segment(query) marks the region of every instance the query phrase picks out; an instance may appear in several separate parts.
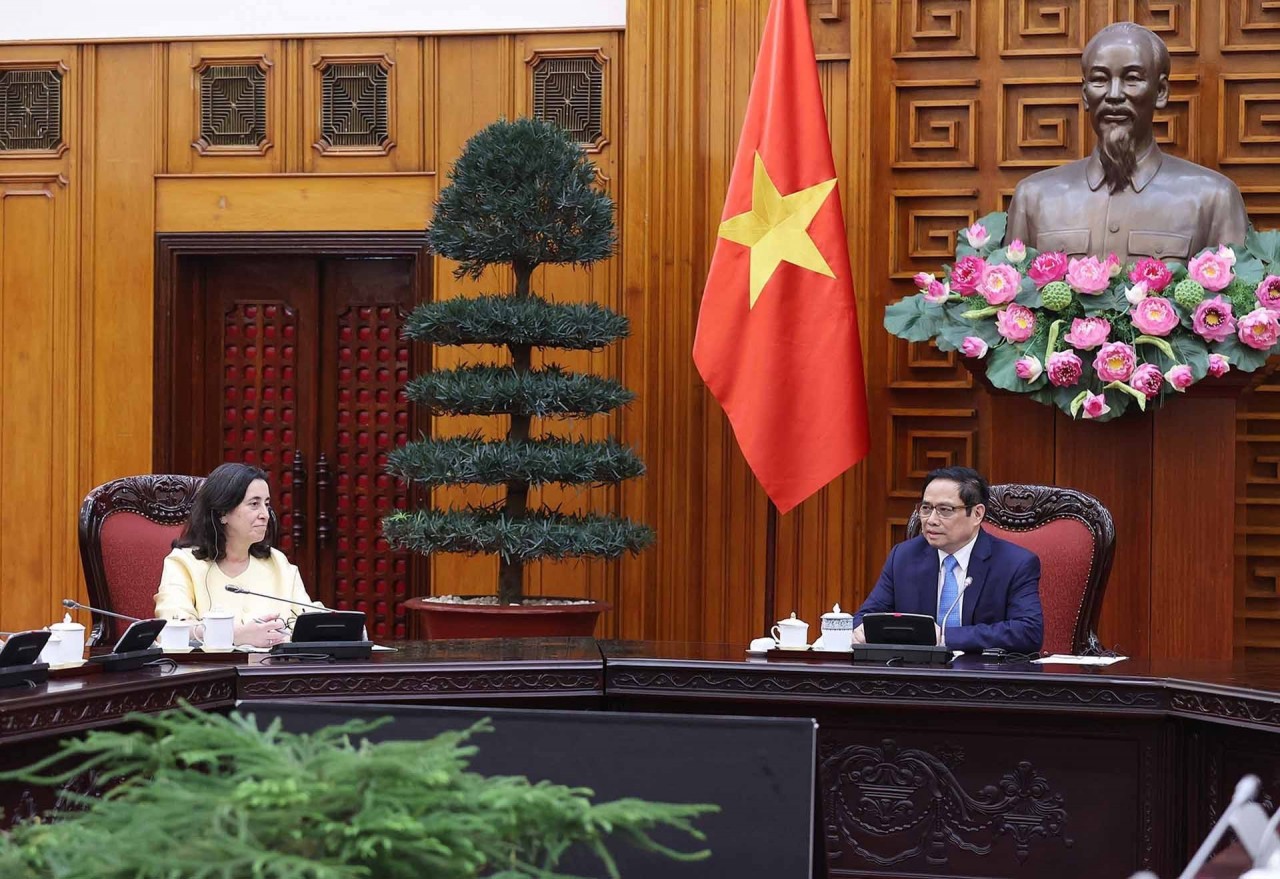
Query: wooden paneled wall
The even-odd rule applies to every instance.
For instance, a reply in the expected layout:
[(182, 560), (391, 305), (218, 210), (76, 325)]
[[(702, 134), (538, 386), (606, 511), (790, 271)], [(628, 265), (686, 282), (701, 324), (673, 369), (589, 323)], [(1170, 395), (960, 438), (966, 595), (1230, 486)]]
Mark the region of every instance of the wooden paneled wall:
[[(870, 588), (889, 544), (901, 534), (923, 472), (942, 463), (976, 463), (998, 480), (1047, 481), (1089, 447), (1058, 427), (1052, 412), (1029, 402), (996, 405), (949, 356), (889, 339), (880, 328), (884, 305), (909, 291), (905, 279), (951, 254), (953, 229), (1003, 204), (1021, 174), (1084, 154), (1090, 141), (1075, 85), (1083, 36), (1107, 21), (1130, 17), (1158, 28), (1175, 49), (1174, 101), (1162, 121), (1166, 148), (1221, 168), (1241, 182), (1254, 215), (1273, 222), (1280, 199), (1269, 171), (1280, 158), (1273, 114), (1280, 87), (1280, 13), (1256, 0), (1039, 4), (1031, 0), (896, 0), (880, 3), (810, 0), (809, 7), (849, 235), (874, 417), (872, 457), (777, 523), (771, 555), (766, 500), (737, 450), (728, 423), (697, 377), (690, 355), (702, 285), (713, 246), (768, 0), (629, 0), (626, 32), (179, 41), (130, 44), (0, 46), (0, 64), (51, 62), (64, 65), (65, 150), (56, 155), (0, 159), (0, 628), (47, 623), (61, 596), (79, 589), (73, 519), (83, 493), (105, 479), (150, 469), (154, 235), (175, 232), (421, 229), (443, 173), (468, 136), (487, 122), (530, 109), (529, 58), (569, 47), (598, 52), (605, 60), (605, 138), (596, 159), (619, 206), (620, 254), (591, 272), (543, 271), (535, 284), (556, 296), (604, 301), (632, 317), (632, 339), (607, 351), (555, 360), (621, 378), (640, 398), (620, 414), (547, 428), (591, 437), (617, 433), (645, 456), (650, 473), (617, 489), (543, 494), (561, 508), (616, 509), (656, 526), (659, 543), (643, 555), (618, 562), (531, 566), (532, 591), (604, 597), (615, 604), (604, 635), (742, 642), (763, 631), (767, 587), (779, 616), (794, 610), (812, 622), (835, 601), (855, 606)], [(1242, 430), (1240, 497), (1250, 525), (1237, 544), (1240, 627), (1280, 641), (1264, 621), (1278, 615), (1269, 487), (1276, 483), (1270, 408), (1252, 402)], [(316, 147), (316, 88), (326, 58), (379, 57), (391, 70), (390, 149), (383, 154), (335, 156)], [(268, 70), (269, 146), (255, 154), (221, 154), (196, 147), (194, 70), (216, 57), (247, 59)], [(1141, 654), (1148, 644), (1152, 595), (1114, 582), (1103, 635)], [(433, 564), (434, 591), (482, 591), (493, 581), (494, 560), (446, 557)], [(1119, 510), (1119, 574), (1148, 565), (1143, 510)], [(505, 278), (459, 283), (442, 262), (435, 267), (433, 295), (496, 289)], [(448, 419), (433, 426), (440, 433), (499, 429), (493, 421)], [(487, 356), (487, 352), (440, 350), (437, 366)], [(485, 496), (451, 491), (436, 499)]]
[[(498, 118), (529, 113), (532, 97), (531, 65), (542, 55), (562, 50), (596, 54), (605, 66), (605, 137), (596, 157), (605, 186), (620, 187), (622, 35), (618, 31), (514, 34), (184, 41), (63, 45), (0, 45), (0, 70), (50, 66), (61, 70), (62, 145), (44, 152), (0, 152), (0, 630), (44, 625), (61, 615), (60, 598), (85, 595), (76, 540), (78, 504), (92, 487), (111, 478), (151, 471), (156, 234), (185, 232), (372, 231), (423, 230), (443, 171), (477, 129)], [(389, 144), (357, 154), (338, 154), (319, 145), (319, 78), (326, 63), (370, 59), (389, 69)], [(252, 63), (266, 71), (267, 131), (261, 148), (221, 151), (200, 145), (198, 71), (211, 63)], [(622, 260), (615, 259), (591, 272), (545, 271), (538, 285), (559, 296), (620, 304)], [(617, 567), (596, 563), (531, 574), (533, 590), (612, 596), (619, 592)], [(436, 591), (486, 591), (494, 565), (490, 560), (443, 558), (432, 572)], [(448, 264), (434, 266), (434, 295), (495, 288), (505, 280), (491, 277), (477, 284), (454, 282)], [(559, 359), (603, 374), (620, 372), (621, 350)], [(550, 504), (616, 506), (615, 491), (563, 498), (551, 493)], [(619, 430), (617, 417), (563, 428), (598, 436)], [(455, 419), (435, 426), (442, 433), (470, 428)], [(459, 352), (439, 351), (437, 364), (458, 362)]]

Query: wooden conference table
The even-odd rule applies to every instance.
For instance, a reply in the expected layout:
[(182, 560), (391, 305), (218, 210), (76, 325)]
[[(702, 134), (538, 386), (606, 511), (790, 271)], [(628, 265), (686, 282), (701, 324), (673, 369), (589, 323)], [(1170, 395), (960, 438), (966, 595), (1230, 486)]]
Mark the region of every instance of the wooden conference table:
[[(1107, 668), (987, 663), (963, 657), (948, 668), (891, 668), (749, 659), (738, 646), (569, 639), (532, 641), (414, 642), (368, 660), (317, 664), (271, 663), (257, 655), (179, 656), (179, 667), (107, 674), (83, 669), (64, 671), (34, 690), (0, 690), (0, 767), (22, 766), (55, 747), (60, 738), (88, 729), (118, 726), (127, 713), (161, 711), (184, 701), (213, 711), (256, 700), (309, 700), (812, 717), (820, 723), (817, 773), (821, 843), (832, 876), (1125, 877), (1140, 867), (1175, 876), (1225, 805), (1238, 778), (1249, 771), (1262, 777), (1268, 811), (1280, 801), (1280, 662), (1123, 662)], [(6, 813), (22, 815), (49, 804), (49, 793), (9, 788), (0, 791)]]

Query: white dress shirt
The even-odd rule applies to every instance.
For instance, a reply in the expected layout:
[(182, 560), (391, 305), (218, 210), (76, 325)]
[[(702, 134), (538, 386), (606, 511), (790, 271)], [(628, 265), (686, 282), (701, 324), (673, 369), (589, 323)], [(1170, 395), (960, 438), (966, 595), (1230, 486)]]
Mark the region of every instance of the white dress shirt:
[(942, 550), (938, 550), (939, 566), (935, 620), (946, 610), (941, 604), (943, 585), (945, 574), (945, 560), (948, 555), (954, 555), (958, 564), (955, 572), (956, 582), (961, 591), (956, 607), (957, 612), (963, 617), (965, 585), (968, 573), (972, 551), (978, 536), (979, 530), (968, 543), (952, 553), (948, 553)]

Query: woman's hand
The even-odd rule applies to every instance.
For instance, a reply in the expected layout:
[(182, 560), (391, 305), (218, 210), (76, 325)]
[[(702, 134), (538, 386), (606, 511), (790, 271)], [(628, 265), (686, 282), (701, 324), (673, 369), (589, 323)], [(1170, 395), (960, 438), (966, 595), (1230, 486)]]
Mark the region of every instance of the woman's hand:
[(289, 634), (280, 615), (276, 613), (254, 619), (250, 622), (236, 625), (234, 635), (234, 643), (238, 645), (248, 645), (258, 647), (270, 647), (288, 640)]

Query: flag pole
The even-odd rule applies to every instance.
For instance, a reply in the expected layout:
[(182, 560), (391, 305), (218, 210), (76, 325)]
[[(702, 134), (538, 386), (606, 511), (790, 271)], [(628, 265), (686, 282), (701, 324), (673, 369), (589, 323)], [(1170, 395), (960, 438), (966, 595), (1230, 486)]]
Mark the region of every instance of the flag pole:
[(771, 630), (778, 618), (776, 614), (777, 542), (778, 510), (772, 499), (767, 500), (765, 577), (764, 586), (764, 614), (763, 631), (767, 632)]

